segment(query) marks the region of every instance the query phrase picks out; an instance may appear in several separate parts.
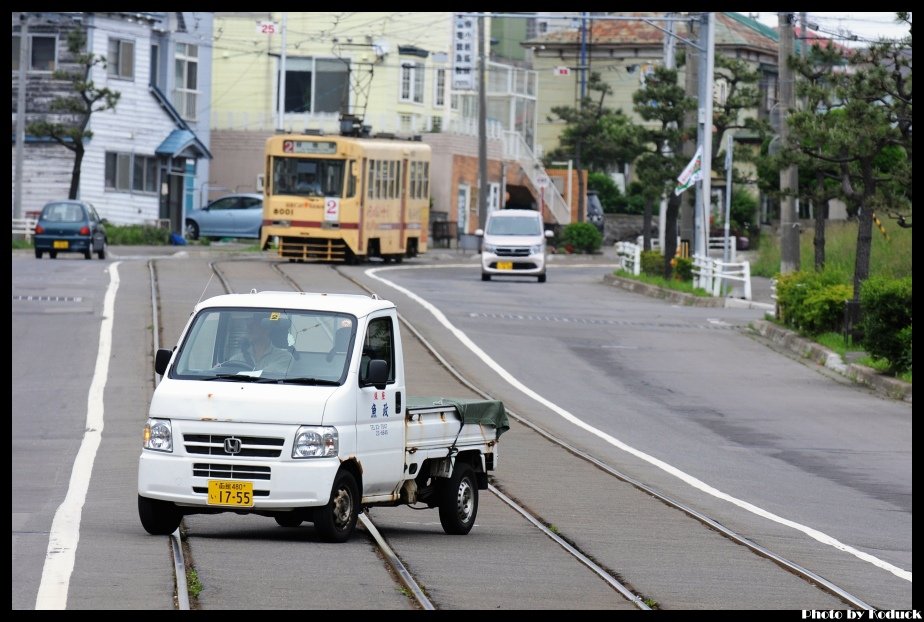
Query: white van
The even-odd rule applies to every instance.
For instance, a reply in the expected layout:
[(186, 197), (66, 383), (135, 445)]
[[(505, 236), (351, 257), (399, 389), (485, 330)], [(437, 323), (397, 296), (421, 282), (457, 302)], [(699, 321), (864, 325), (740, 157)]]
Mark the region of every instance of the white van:
[(489, 281), (493, 275), (512, 276), (536, 276), (539, 283), (546, 282), (546, 239), (554, 236), (551, 230), (545, 230), (540, 211), (525, 209), (504, 209), (494, 211), (488, 214), (485, 230), (477, 229), (476, 235), (483, 236), (481, 257), (482, 267), (482, 281)]

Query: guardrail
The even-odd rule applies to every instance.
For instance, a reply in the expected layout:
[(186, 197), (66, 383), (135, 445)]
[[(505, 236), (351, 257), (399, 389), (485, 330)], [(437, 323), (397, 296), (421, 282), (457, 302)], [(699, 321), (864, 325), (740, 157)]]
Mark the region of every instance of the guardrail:
[(630, 242), (616, 242), (614, 246), (617, 253), (619, 264), (621, 269), (632, 273), (633, 275), (638, 276), (641, 268), (640, 264), (641, 246)]
[(12, 218), (12, 235), (20, 235), (24, 236), (26, 240), (30, 240), (34, 234), (34, 232), (37, 220), (33, 218)]
[(727, 238), (723, 236), (710, 236), (708, 240), (709, 251), (718, 250), (723, 251), (723, 259), (725, 256), (725, 246), (727, 241), (729, 247), (728, 256), (730, 261), (733, 262), (736, 260), (736, 251), (737, 241), (735, 237), (731, 236)]
[[(752, 301), (750, 266), (748, 261), (740, 262), (726, 262), (694, 254), (693, 259), (694, 285), (703, 289), (715, 296), (721, 296), (724, 288), (732, 283), (741, 283), (741, 287), (731, 287), (728, 296), (739, 297)], [(736, 296), (736, 288), (739, 295)]]

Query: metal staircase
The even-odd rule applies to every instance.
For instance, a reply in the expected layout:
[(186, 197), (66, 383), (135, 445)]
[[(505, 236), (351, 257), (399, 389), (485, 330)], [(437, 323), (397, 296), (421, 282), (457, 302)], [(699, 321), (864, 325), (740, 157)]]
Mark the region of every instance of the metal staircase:
[(541, 160), (535, 155), (519, 132), (513, 131), (504, 131), (504, 159), (517, 161), (531, 183), (537, 197), (541, 196), (543, 201), (557, 224), (566, 225), (571, 223), (571, 212), (566, 200), (562, 196), (555, 185), (548, 182), (542, 190), (540, 186), (541, 178), (548, 178)]

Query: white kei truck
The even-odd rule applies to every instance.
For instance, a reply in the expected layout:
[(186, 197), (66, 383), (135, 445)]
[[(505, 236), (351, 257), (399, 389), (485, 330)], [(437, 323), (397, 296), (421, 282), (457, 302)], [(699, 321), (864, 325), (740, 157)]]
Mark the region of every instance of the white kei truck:
[(447, 534), (467, 534), (473, 527), (478, 507), (478, 491), (488, 488), (488, 472), (496, 468), (498, 439), (510, 427), (503, 404), (495, 400), (407, 397), (403, 347), (395, 304), (375, 296), (254, 290), (249, 293), (222, 295), (197, 303), (175, 349), (157, 349), (154, 368), (162, 377), (152, 396), (138, 468), (138, 510), (142, 527), (152, 535), (168, 535), (177, 529), (184, 515), (231, 512), (272, 517), (283, 528), (312, 522), (321, 540), (340, 543), (350, 538), (360, 513), (367, 507), (408, 505), (438, 508), (441, 525)]

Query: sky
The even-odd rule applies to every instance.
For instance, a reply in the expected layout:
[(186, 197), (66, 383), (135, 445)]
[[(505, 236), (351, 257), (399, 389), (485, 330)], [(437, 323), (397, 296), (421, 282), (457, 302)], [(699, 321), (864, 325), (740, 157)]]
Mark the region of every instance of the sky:
[[(807, 20), (809, 24), (817, 24), (819, 32), (846, 45), (862, 45), (865, 40), (874, 41), (881, 37), (890, 38), (899, 38), (908, 35), (908, 27), (894, 23), (895, 12), (807, 12)], [(752, 12), (744, 14), (753, 16), (761, 22), (772, 27), (778, 27), (778, 17), (776, 12), (764, 12), (756, 13)], [(856, 34), (860, 40), (856, 44), (846, 40), (840, 40), (835, 36), (843, 31), (845, 35), (849, 33)], [(810, 30), (815, 29), (810, 26)]]

